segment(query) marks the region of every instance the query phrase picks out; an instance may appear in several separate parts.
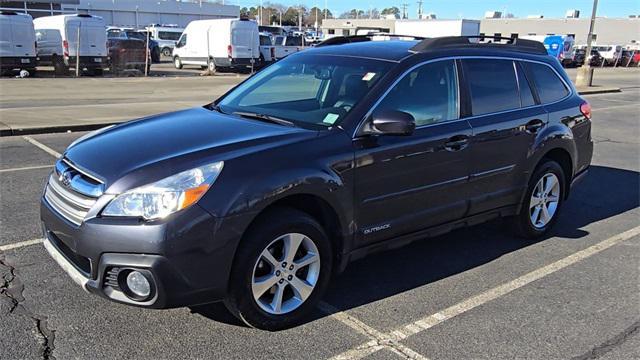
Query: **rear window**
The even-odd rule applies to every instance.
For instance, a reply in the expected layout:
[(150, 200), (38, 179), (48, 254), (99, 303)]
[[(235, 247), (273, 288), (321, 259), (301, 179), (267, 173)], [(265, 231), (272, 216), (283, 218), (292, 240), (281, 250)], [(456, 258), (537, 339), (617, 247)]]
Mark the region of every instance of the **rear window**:
[(284, 45), (287, 46), (302, 46), (302, 37), (300, 36), (294, 36), (292, 37), (287, 37)]
[(180, 32), (160, 31), (159, 30), (158, 35), (159, 39), (164, 40), (169, 40), (176, 41), (180, 38), (181, 34)]
[(463, 64), (470, 92), (473, 115), (479, 115), (520, 108), (520, 103), (519, 91), (513, 62), (510, 60), (480, 59), (471, 59), (467, 60), (463, 60)]
[(569, 94), (569, 91), (562, 80), (559, 77), (549, 66), (535, 63), (526, 63), (538, 93), (540, 100), (543, 104), (553, 102), (561, 99), (565, 97)]

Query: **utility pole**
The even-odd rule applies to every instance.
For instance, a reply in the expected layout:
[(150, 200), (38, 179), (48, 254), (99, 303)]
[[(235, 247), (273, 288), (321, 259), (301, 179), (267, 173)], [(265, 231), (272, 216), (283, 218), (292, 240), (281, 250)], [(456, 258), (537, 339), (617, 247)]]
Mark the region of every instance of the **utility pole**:
[(593, 74), (593, 68), (590, 67), (589, 60), (591, 54), (594, 29), (597, 11), (598, 0), (594, 0), (589, 30), (587, 38), (587, 46), (585, 54), (585, 62), (582, 67), (578, 71), (576, 81), (576, 86), (592, 86)]
[(408, 17), (407, 11), (409, 4), (405, 3), (404, 3), (402, 5), (401, 3), (402, 11), (402, 19), (407, 19)]
[(422, 19), (423, 17), (423, 0), (419, 0), (417, 1), (418, 7), (417, 13), (418, 19)]

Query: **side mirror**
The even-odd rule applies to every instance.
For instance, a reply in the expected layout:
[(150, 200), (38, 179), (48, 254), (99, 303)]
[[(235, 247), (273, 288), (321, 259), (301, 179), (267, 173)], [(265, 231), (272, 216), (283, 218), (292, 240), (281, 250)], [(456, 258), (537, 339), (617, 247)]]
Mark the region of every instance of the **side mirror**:
[(383, 111), (374, 113), (370, 125), (369, 133), (385, 135), (407, 136), (413, 134), (416, 126), (414, 117), (407, 112), (392, 110)]

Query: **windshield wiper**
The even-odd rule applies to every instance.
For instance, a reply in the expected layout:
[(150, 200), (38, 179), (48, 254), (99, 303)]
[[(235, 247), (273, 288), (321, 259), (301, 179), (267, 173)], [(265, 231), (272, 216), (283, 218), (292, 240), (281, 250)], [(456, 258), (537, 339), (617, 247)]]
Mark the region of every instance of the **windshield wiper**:
[(227, 114), (219, 107), (221, 106), (212, 103), (206, 106), (205, 107), (209, 109), (223, 114)]
[(269, 115), (250, 112), (237, 111), (232, 113), (232, 114), (240, 116), (269, 122), (286, 126), (290, 126), (292, 127), (296, 125), (291, 121)]

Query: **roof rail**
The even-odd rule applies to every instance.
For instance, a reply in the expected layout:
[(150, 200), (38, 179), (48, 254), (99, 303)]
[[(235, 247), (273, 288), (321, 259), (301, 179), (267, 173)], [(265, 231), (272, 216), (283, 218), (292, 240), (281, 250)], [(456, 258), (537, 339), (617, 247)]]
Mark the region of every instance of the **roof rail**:
[[(417, 52), (421, 52), (449, 47), (477, 47), (484, 48), (488, 47), (495, 48), (506, 48), (518, 51), (547, 55), (547, 51), (543, 44), (537, 41), (524, 39), (514, 38), (477, 35), (479, 36), (455, 36), (431, 38), (422, 41), (411, 48), (411, 51)], [(480, 42), (487, 40), (490, 42)], [(479, 41), (470, 41), (476, 39)]]
[(377, 32), (375, 33), (369, 33), (365, 35), (336, 36), (322, 41), (315, 46), (316, 47), (326, 46), (331, 45), (339, 45), (343, 44), (360, 42), (373, 41), (375, 37), (390, 37), (390, 38), (406, 40), (408, 39), (413, 40), (423, 40), (426, 38), (417, 36), (407, 35), (403, 35), (381, 32)]

